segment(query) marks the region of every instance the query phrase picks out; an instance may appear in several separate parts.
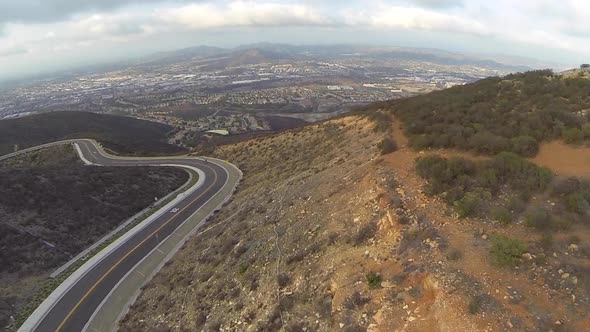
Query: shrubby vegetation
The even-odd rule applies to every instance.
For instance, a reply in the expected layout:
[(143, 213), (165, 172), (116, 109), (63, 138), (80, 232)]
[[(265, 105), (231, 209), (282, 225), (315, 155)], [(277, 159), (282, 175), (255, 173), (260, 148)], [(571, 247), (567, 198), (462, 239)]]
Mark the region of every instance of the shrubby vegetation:
[(397, 151), (398, 147), (395, 141), (391, 138), (390, 137), (386, 137), (380, 142), (378, 147), (381, 151), (382, 156), (383, 155), (391, 153)]
[[(185, 171), (169, 168), (145, 168), (133, 167), (127, 168), (70, 166), (66, 168), (55, 167), (20, 169), (0, 168), (0, 220), (4, 221), (0, 225), (0, 273), (35, 274), (58, 266), (103, 236), (127, 218), (147, 207), (154, 201), (154, 197), (162, 197), (182, 185), (188, 179)], [(53, 249), (42, 241), (57, 245)], [(33, 230), (29, 234), (23, 230)]]
[(370, 272), (366, 274), (366, 278), (368, 286), (373, 289), (376, 288), (380, 287), (382, 280), (382, 279), (381, 275), (376, 272), (372, 271), (370, 271)]
[(126, 117), (82, 112), (54, 112), (34, 115), (21, 118), (4, 120), (0, 121), (0, 155), (12, 152), (16, 143), (20, 149), (64, 139), (81, 138), (92, 138), (99, 141), (109, 148), (119, 153), (145, 155), (178, 153), (186, 151), (178, 146), (168, 144), (166, 140), (173, 127), (163, 124)]
[(378, 105), (373, 105), (373, 108), (366, 110), (363, 109), (362, 112), (365, 112), (366, 116), (375, 124), (374, 130), (377, 132), (386, 132), (390, 130), (392, 122), (391, 116), (387, 113), (375, 108)]
[(558, 213), (552, 212), (553, 218), (551, 225), (561, 228), (567, 228), (571, 223), (576, 222), (588, 224), (588, 216), (590, 213), (590, 181), (585, 179), (571, 178), (560, 179), (552, 184), (550, 192), (552, 199), (560, 203), (557, 207)]
[[(544, 191), (552, 180), (552, 173), (547, 169), (535, 165), (513, 153), (503, 152), (489, 160), (475, 161), (457, 157), (447, 159), (434, 155), (427, 156), (419, 158), (416, 163), (416, 169), (419, 175), (428, 180), (428, 184), (426, 188), (426, 193), (432, 195), (441, 195), (447, 203), (453, 205), (461, 217), (477, 216), (488, 213), (493, 206), (491, 202), (498, 199), (501, 194), (518, 196), (527, 199), (534, 193)], [(495, 211), (494, 215), (503, 222), (508, 222), (511, 214), (504, 209)]]
[[(419, 175), (428, 180), (425, 190), (428, 195), (438, 195), (454, 208), (460, 217), (482, 217), (494, 219), (504, 225), (522, 217), (527, 226), (543, 231), (568, 228), (572, 223), (586, 223), (590, 210), (590, 181), (574, 178), (555, 178), (548, 169), (540, 167), (513, 153), (503, 152), (490, 159), (475, 161), (457, 157), (446, 159), (436, 155), (431, 155), (419, 158), (416, 162), (416, 169)], [(539, 197), (534, 204), (529, 200), (533, 196)], [(545, 204), (549, 201), (554, 204)]]
[(525, 252), (527, 248), (526, 244), (521, 241), (520, 240), (501, 235), (496, 235), (492, 237), (492, 246), (490, 252), (493, 262), (499, 266), (505, 267), (514, 266), (518, 263), (521, 257)]
[(584, 111), (590, 108), (590, 80), (579, 78), (562, 78), (547, 70), (510, 75), (503, 78), (494, 77), (463, 86), (459, 86), (421, 96), (393, 101), (388, 105), (404, 123), (405, 130), (413, 147), (421, 149), (430, 147), (441, 148), (455, 148), (474, 151), (483, 154), (494, 155), (503, 151), (509, 151), (527, 157), (536, 155), (540, 141), (563, 138), (570, 143), (579, 143), (590, 138), (589, 114)]
[[(23, 158), (16, 164), (18, 168), (0, 167), (0, 249), (0, 323), (3, 327), (28, 298), (35, 295), (33, 290), (39, 280), (97, 240), (128, 218), (152, 204), (155, 197), (163, 197), (184, 183), (188, 176), (183, 170), (169, 168), (109, 167), (90, 167), (82, 166), (70, 159), (68, 154), (73, 152), (69, 146), (52, 148)], [(57, 153), (65, 163), (57, 165), (58, 158), (49, 158), (48, 153)], [(13, 284), (16, 279), (25, 280), (18, 285)], [(37, 167), (26, 167), (27, 163)]]

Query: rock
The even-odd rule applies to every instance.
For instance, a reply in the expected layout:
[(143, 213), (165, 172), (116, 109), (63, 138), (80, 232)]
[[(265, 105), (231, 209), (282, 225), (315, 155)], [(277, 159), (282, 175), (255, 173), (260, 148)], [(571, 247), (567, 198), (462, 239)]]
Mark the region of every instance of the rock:
[(389, 281), (384, 281), (381, 283), (381, 287), (384, 288), (394, 288), (395, 286)]
[(578, 245), (574, 244), (570, 244), (568, 248), (570, 251), (574, 252), (579, 250), (579, 249)]
[(513, 322), (507, 321), (507, 325), (509, 328), (513, 328), (515, 326), (511, 323)]
[(408, 319), (409, 322), (412, 322), (416, 320), (416, 318), (412, 316), (409, 316)]
[(531, 254), (529, 253), (524, 253), (522, 256), (522, 258), (528, 260), (532, 260), (533, 258)]
[(484, 234), (484, 236), (483, 234), (481, 238), (484, 240), (487, 240), (488, 238), (487, 234)]
[(560, 275), (564, 273), (564, 270), (560, 269), (559, 268), (558, 272)]
[(567, 279), (571, 276), (570, 275), (569, 273), (565, 273), (561, 275), (561, 278), (563, 279)]
[(573, 285), (577, 285), (578, 283), (578, 278), (574, 276), (574, 277), (571, 278), (571, 281)]
[(339, 325), (340, 329), (343, 329), (345, 325), (346, 324), (340, 323)]

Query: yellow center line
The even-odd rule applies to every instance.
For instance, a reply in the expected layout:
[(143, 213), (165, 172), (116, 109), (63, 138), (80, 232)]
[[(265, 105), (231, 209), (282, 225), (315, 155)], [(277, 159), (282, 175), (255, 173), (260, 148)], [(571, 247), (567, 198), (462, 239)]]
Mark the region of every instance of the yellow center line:
[[(174, 218), (192, 205), (196, 201), (208, 192), (215, 184), (217, 180), (217, 173), (213, 172), (214, 176), (214, 180), (212, 184), (201, 194), (193, 200), (186, 206), (184, 208), (177, 212), (162, 225), (143, 240), (132, 249), (123, 257), (118, 261), (105, 273), (101, 277), (82, 297), (74, 307), (70, 311), (60, 324), (55, 331), (58, 332), (60, 331), (82, 303), (105, 278), (128, 257), (147, 241), (163, 228), (171, 222)], [(204, 166), (212, 170), (214, 170), (211, 168)]]

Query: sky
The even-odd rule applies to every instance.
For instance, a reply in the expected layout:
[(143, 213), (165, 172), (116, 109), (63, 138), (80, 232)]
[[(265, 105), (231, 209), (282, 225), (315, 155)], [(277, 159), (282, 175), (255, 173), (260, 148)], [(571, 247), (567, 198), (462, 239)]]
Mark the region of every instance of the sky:
[(302, 0), (34, 0), (0, 0), (0, 80), (137, 57), (151, 53), (201, 45), (229, 47), (258, 42), (277, 42), (295, 44), (365, 44), (437, 48), (466, 54), (498, 54), (531, 57), (543, 61), (572, 67), (590, 60), (590, 1), (583, 0)]

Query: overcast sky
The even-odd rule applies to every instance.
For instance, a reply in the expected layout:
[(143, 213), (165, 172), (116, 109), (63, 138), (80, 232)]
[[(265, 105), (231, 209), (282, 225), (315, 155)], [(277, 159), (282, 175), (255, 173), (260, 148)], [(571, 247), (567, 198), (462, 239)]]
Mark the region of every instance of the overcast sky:
[(590, 1), (584, 0), (317, 0), (257, 0), (253, 1), (209, 0), (0, 0), (0, 79), (138, 56), (154, 52), (204, 44), (216, 46), (233, 46), (262, 41), (301, 44), (355, 43), (437, 48), (466, 53), (518, 55), (574, 66), (581, 62), (590, 62)]

